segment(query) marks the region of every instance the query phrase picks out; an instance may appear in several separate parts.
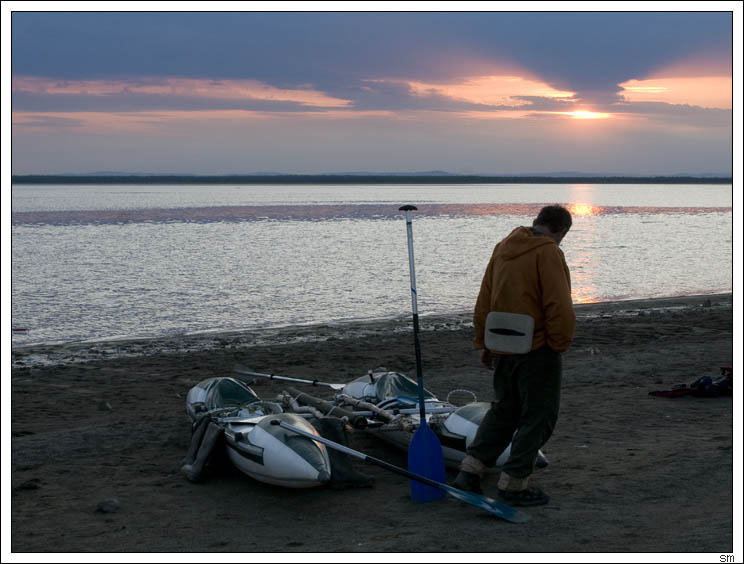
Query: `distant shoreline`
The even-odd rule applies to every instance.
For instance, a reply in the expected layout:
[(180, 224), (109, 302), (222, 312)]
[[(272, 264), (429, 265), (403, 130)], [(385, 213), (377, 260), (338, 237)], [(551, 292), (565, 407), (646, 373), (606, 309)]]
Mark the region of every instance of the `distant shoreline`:
[(463, 175), (402, 176), (394, 175), (223, 175), (201, 176), (177, 175), (12, 175), (12, 184), (190, 184), (385, 184), (582, 184), (732, 184), (732, 177), (660, 176), (640, 176), (636, 177), (624, 176), (497, 176)]

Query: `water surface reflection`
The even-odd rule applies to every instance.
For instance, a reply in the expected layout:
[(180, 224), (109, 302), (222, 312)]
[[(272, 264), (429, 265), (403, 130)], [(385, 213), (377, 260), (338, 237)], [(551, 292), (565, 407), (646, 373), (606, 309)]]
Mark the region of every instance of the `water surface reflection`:
[[(15, 212), (11, 213), (13, 225), (30, 224), (61, 225), (155, 223), (189, 222), (196, 223), (256, 221), (322, 221), (334, 219), (397, 219), (403, 217), (397, 204), (354, 204), (322, 205), (213, 206), (207, 207), (99, 210), (39, 211)], [(542, 207), (556, 202), (541, 203), (459, 204), (427, 204), (418, 206), (417, 216), (430, 217), (461, 217), (514, 215), (535, 217)], [(576, 216), (600, 216), (618, 214), (665, 214), (676, 214), (693, 215), (711, 213), (731, 212), (732, 207), (671, 207), (649, 206), (595, 206), (582, 201), (564, 203)]]

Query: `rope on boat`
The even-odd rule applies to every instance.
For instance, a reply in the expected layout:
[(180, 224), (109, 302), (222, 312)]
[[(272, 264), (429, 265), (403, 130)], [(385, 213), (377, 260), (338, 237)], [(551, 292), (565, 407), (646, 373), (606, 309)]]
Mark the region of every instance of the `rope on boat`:
[(447, 402), (451, 403), (450, 398), (451, 394), (458, 392), (463, 392), (468, 394), (472, 396), (472, 401), (467, 403), (473, 403), (477, 402), (477, 397), (475, 393), (470, 390), (464, 389), (454, 389), (449, 392), (446, 399)]

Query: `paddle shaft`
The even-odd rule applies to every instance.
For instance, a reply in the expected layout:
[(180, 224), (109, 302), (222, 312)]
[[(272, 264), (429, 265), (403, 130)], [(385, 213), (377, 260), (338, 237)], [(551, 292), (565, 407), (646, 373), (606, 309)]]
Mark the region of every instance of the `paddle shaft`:
[(420, 416), (422, 425), (426, 425), (424, 402), (424, 393), (421, 354), (419, 335), (419, 322), (417, 306), (417, 295), (415, 274), (412, 225), (412, 210), (418, 209), (414, 206), (410, 205), (404, 205), (398, 211), (405, 211), (406, 217), (407, 238), (408, 246), (409, 264), (413, 318), (414, 340), (416, 364), (419, 398)]
[(236, 364), (233, 369), (235, 373), (248, 376), (252, 376), (293, 382), (309, 384), (315, 386), (322, 386), (329, 387), (335, 390), (340, 390), (344, 388), (346, 384), (340, 384), (328, 383), (316, 380), (311, 380), (287, 377), (271, 374), (267, 374), (255, 372), (248, 368), (239, 364)]
[(334, 449), (367, 462), (378, 466), (408, 478), (438, 489), (460, 500), (490, 512), (511, 522), (524, 522), (529, 518), (507, 505), (474, 493), (461, 490), (409, 471), (322, 437), (297, 428), (283, 421), (273, 420), (271, 424), (276, 425), (321, 443)]

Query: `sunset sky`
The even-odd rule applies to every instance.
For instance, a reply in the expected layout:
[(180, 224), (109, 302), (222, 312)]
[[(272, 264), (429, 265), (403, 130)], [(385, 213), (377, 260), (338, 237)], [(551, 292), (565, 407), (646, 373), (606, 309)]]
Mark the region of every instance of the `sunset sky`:
[[(445, 171), (474, 174), (523, 174), (568, 171), (617, 174), (732, 174), (732, 56), (740, 64), (740, 12), (730, 12), (735, 3), (705, 2), (706, 12), (529, 12), (529, 3), (460, 3), (452, 5), (509, 11), (385, 12), (282, 12), (288, 5), (316, 10), (369, 8), (375, 4), (255, 3), (257, 12), (39, 12), (38, 3), (3, 2), (3, 123), (12, 119), (12, 173), (21, 174), (87, 173), (100, 171), (205, 174)], [(214, 3), (185, 5), (191, 9), (241, 9), (255, 4)], [(85, 10), (87, 5), (60, 3), (55, 9)], [(148, 6), (134, 2), (110, 6)]]

